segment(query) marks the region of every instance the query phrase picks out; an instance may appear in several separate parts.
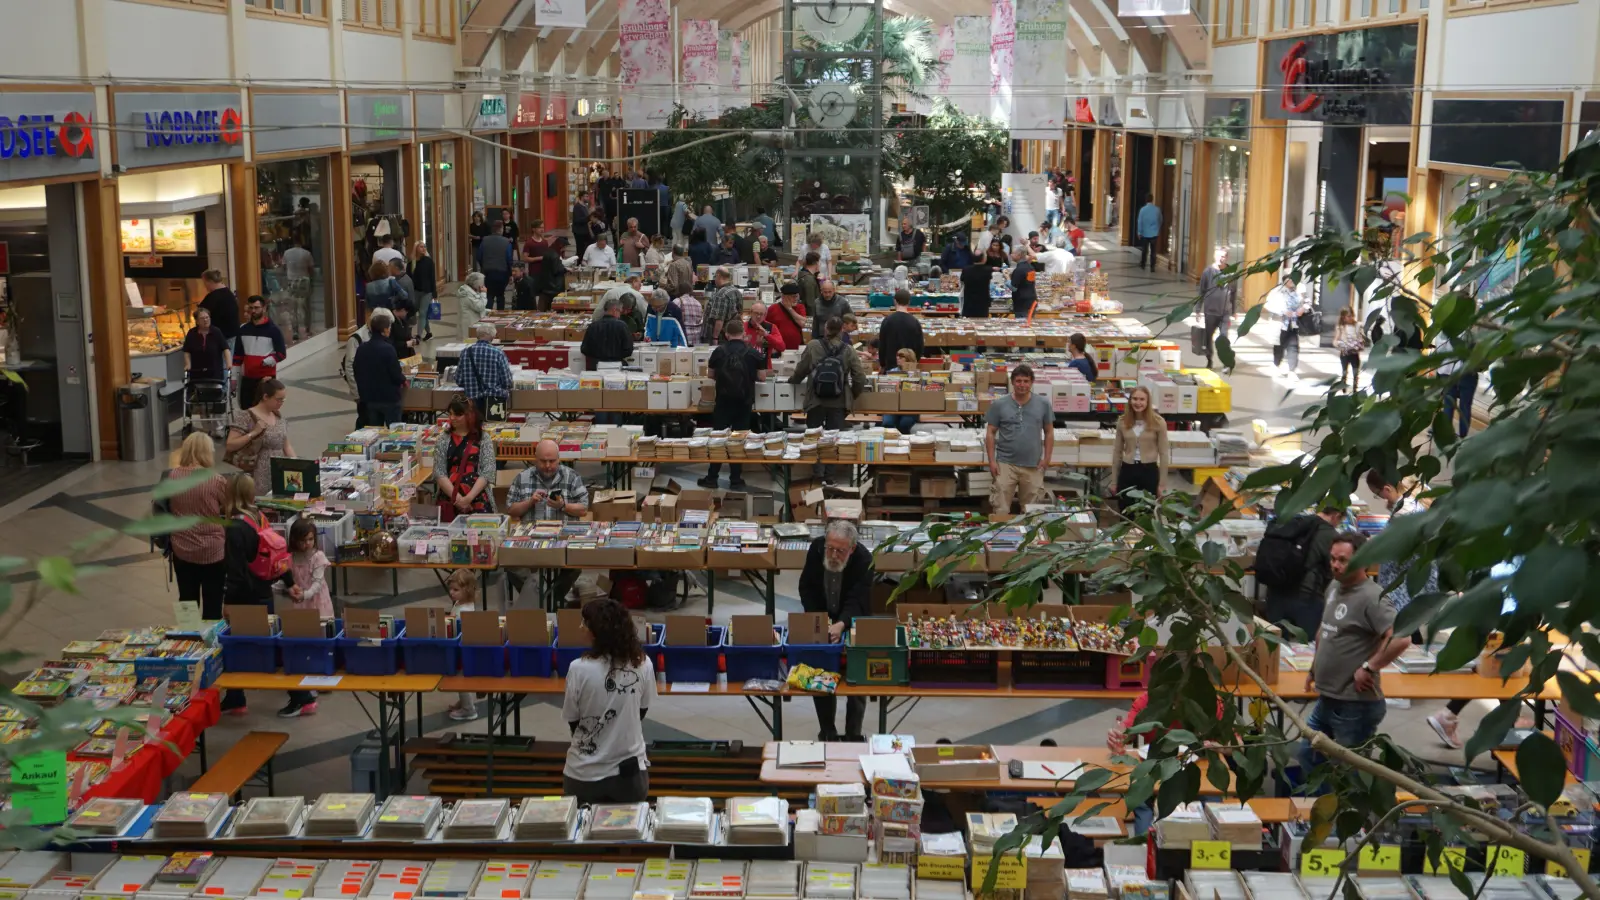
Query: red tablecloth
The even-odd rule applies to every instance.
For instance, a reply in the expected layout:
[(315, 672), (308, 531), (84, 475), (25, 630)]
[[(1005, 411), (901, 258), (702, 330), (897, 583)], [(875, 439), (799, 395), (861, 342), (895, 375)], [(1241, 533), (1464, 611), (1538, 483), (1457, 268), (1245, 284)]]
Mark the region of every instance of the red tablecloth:
[[(216, 689), (204, 689), (194, 693), (186, 707), (163, 726), (160, 735), (165, 743), (146, 744), (128, 756), (120, 768), (109, 773), (105, 779), (85, 790), (84, 799), (101, 798), (128, 798), (153, 803), (161, 796), (163, 783), (192, 752), (200, 733), (218, 722), (220, 717), (220, 695)], [(88, 759), (71, 755), (71, 759)]]

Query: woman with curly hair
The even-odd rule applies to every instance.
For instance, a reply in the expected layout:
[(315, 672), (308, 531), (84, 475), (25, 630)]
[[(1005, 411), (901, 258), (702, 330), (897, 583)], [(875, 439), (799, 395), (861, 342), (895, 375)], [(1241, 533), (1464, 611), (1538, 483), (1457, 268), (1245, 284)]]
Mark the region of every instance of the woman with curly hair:
[(562, 712), (573, 734), (564, 769), (564, 792), (584, 804), (639, 802), (647, 798), (649, 788), (642, 721), (656, 695), (655, 671), (642, 646), (632, 617), (622, 604), (609, 598), (593, 600), (582, 607), (582, 622), (591, 647), (569, 666)]

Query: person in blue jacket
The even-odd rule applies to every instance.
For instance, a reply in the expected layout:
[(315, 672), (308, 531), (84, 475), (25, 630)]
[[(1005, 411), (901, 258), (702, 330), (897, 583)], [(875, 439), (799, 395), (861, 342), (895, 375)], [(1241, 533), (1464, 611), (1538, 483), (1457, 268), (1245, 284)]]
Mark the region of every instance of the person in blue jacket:
[(688, 344), (679, 320), (667, 314), (670, 298), (665, 290), (656, 287), (652, 293), (650, 301), (650, 310), (646, 320), (644, 334), (646, 341), (667, 343), (674, 348), (682, 347)]
[(952, 241), (946, 245), (939, 261), (940, 268), (946, 272), (967, 267), (973, 262), (967, 235), (958, 233), (954, 237)]

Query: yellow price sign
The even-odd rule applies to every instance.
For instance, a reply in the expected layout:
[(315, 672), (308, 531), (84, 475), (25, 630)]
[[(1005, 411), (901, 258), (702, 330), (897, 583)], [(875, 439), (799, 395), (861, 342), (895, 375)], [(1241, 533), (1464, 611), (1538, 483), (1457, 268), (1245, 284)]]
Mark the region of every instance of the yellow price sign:
[(1526, 855), (1524, 851), (1499, 845), (1491, 845), (1488, 849), (1486, 857), (1486, 866), (1495, 874), (1516, 877), (1521, 877), (1525, 875), (1526, 865)]
[(1301, 876), (1320, 877), (1334, 876), (1346, 858), (1345, 850), (1330, 848), (1303, 849), (1300, 858), (1300, 872)]
[[(1013, 856), (1006, 856), (999, 859), (995, 866), (996, 874), (994, 885), (994, 890), (1025, 890), (1027, 881), (1027, 859), (1018, 859)], [(970, 886), (976, 891), (981, 890), (987, 878), (991, 864), (995, 862), (991, 856), (986, 855), (973, 858)]]
[(1365, 847), (1360, 851), (1357, 864), (1358, 871), (1371, 872), (1401, 872), (1401, 851), (1398, 846), (1373, 844)]
[(1226, 841), (1192, 841), (1191, 846), (1190, 868), (1199, 869), (1231, 869), (1231, 844)]
[(1438, 866), (1436, 866), (1424, 856), (1424, 869), (1427, 874), (1447, 874), (1451, 870), (1464, 872), (1466, 868), (1466, 848), (1454, 847), (1446, 847), (1441, 849)]
[(917, 877), (932, 880), (961, 882), (966, 880), (965, 857), (919, 855), (917, 859)]
[[(1590, 863), (1591, 853), (1590, 849), (1573, 848), (1571, 852), (1575, 859), (1583, 870), (1587, 871)], [(1553, 877), (1565, 878), (1570, 877), (1566, 868), (1560, 864), (1551, 862), (1546, 864), (1546, 873)]]

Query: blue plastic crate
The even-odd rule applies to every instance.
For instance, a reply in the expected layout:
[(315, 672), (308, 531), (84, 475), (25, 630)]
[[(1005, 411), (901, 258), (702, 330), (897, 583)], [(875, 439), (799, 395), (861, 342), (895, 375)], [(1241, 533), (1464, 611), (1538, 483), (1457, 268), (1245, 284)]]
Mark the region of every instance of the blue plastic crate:
[(843, 655), (844, 646), (842, 642), (827, 644), (790, 644), (786, 642), (784, 649), (787, 666), (791, 668), (802, 664), (826, 671), (842, 674), (844, 670)]
[(439, 675), (456, 675), (460, 669), (460, 637), (442, 638), (420, 638), (404, 637), (399, 639), (406, 672), (410, 674)]
[(337, 640), (343, 633), (339, 629), (333, 637), (309, 638), (292, 638), (279, 636), (279, 644), (284, 674), (295, 675), (332, 676), (337, 670)]
[(729, 685), (741, 684), (752, 679), (781, 680), (783, 676), (782, 658), (787, 637), (787, 628), (783, 625), (775, 625), (778, 636), (776, 643), (770, 646), (731, 644), (731, 628), (728, 633), (728, 642), (724, 647), (727, 681)]
[(503, 643), (499, 645), (484, 646), (462, 645), (460, 649), (461, 673), (469, 677), (503, 677), (507, 675), (507, 656), (506, 647)]
[(510, 675), (514, 677), (550, 677), (554, 669), (554, 648), (550, 646), (508, 645), (506, 649), (508, 657)]
[(336, 641), (341, 654), (345, 673), (352, 675), (375, 676), (389, 676), (398, 673), (400, 665), (400, 650), (399, 639), (405, 635), (405, 623), (397, 619), (394, 624), (398, 632), (393, 637), (376, 640), (348, 637), (342, 633), (343, 622), (338, 622), (342, 634)]
[(717, 683), (719, 671), (718, 660), (722, 654), (728, 628), (720, 625), (707, 625), (706, 630), (706, 646), (671, 646), (663, 645), (660, 649), (667, 683)]
[[(553, 657), (556, 675), (565, 678), (572, 662), (581, 657), (588, 648), (566, 648), (555, 646), (553, 650)], [(664, 625), (651, 623), (651, 638), (644, 646), (648, 655), (653, 658), (657, 655), (654, 651), (660, 648), (664, 633)], [(555, 643), (559, 636), (559, 628), (556, 628), (551, 640)]]
[(276, 635), (264, 637), (234, 637), (226, 627), (219, 636), (224, 672), (245, 673), (276, 673), (278, 669), (278, 639)]

